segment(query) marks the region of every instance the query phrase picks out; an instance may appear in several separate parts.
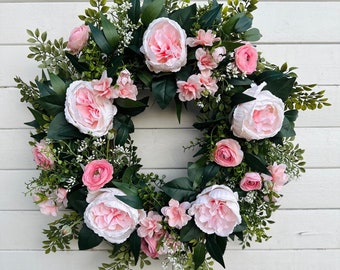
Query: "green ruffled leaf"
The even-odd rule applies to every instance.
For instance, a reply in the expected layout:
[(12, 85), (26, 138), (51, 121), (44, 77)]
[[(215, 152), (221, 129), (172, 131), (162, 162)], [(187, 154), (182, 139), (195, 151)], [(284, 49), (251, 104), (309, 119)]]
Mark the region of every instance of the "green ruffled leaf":
[(47, 85), (46, 84), (36, 80), (35, 82), (39, 90), (40, 96), (42, 97), (50, 95), (55, 95), (56, 93)]
[(243, 93), (237, 93), (233, 95), (231, 99), (232, 99), (232, 102), (234, 106), (238, 105), (239, 104), (251, 101), (256, 99), (256, 98)]
[(245, 13), (237, 13), (231, 17), (224, 23), (222, 27), (222, 31), (227, 35), (228, 35), (235, 31), (235, 26), (238, 21), (241, 17), (245, 16)]
[(285, 115), (281, 129), (277, 135), (275, 136), (282, 137), (294, 137), (296, 134), (294, 129), (294, 125), (293, 123), (289, 121), (289, 120)]
[(177, 85), (175, 79), (171, 76), (161, 76), (161, 77), (153, 79), (152, 84), (152, 91), (156, 101), (160, 107), (161, 109), (165, 109), (169, 104), (174, 97), (175, 97), (177, 89)]
[[(122, 177), (122, 182), (127, 183), (133, 183), (133, 180), (135, 180), (136, 175), (139, 170), (142, 166), (138, 164), (134, 165), (133, 165), (126, 168)], [(129, 195), (131, 193), (125, 193)], [(136, 195), (136, 194), (137, 193), (133, 194)]]
[(278, 79), (267, 82), (267, 85), (263, 88), (267, 90), (268, 90), (274, 95), (280, 98), (284, 101), (286, 101), (290, 95), (293, 89), (293, 87), (295, 83), (296, 78), (294, 77), (289, 78), (287, 77), (283, 77)]
[(48, 96), (44, 96), (38, 99), (37, 101), (42, 108), (50, 115), (52, 116), (56, 116), (59, 113), (64, 111), (65, 96), (57, 95), (50, 95)]
[(295, 122), (297, 120), (299, 112), (297, 111), (299, 110), (291, 110), (287, 111), (284, 113), (286, 118), (291, 122)]
[(193, 189), (193, 184), (191, 180), (187, 177), (181, 177), (171, 180), (172, 181), (166, 183), (162, 186), (162, 190), (169, 196), (179, 201), (189, 201), (196, 197), (196, 193)]
[(138, 191), (136, 187), (132, 186), (130, 183), (124, 182), (113, 181), (113, 183), (116, 187), (127, 195), (133, 196), (137, 196), (138, 195)]
[(79, 233), (78, 246), (80, 251), (81, 250), (85, 250), (93, 248), (99, 245), (103, 240), (104, 239), (95, 233), (84, 224), (83, 225), (83, 226)]
[(248, 29), (243, 35), (243, 39), (246, 41), (253, 42), (260, 40), (260, 39), (262, 36), (259, 30), (260, 29), (254, 28), (250, 28), (252, 29)]
[(44, 120), (42, 113), (41, 113), (38, 111), (32, 108), (28, 107), (29, 110), (32, 114), (35, 120), (39, 126), (43, 126), (48, 122)]

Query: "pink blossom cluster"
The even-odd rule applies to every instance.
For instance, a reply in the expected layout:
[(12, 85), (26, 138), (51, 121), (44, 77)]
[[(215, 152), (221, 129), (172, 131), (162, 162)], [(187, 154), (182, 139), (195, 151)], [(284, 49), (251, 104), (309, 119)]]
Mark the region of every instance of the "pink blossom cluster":
[(46, 215), (57, 216), (59, 209), (64, 208), (67, 206), (67, 190), (63, 188), (58, 188), (51, 193), (49, 194), (45, 194), (44, 192), (40, 193), (34, 193), (33, 198), (34, 202), (38, 205), (41, 213)]

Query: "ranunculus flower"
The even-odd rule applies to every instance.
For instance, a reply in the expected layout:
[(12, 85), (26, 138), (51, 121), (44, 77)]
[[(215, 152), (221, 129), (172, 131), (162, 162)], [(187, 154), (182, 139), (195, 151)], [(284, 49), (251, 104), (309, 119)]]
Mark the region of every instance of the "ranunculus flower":
[(262, 179), (260, 174), (255, 172), (249, 172), (244, 175), (240, 182), (240, 188), (244, 191), (260, 190), (262, 187)]
[(149, 211), (151, 212), (148, 212), (147, 216), (143, 218), (141, 218), (140, 223), (139, 221), (140, 226), (137, 230), (137, 233), (139, 237), (147, 237), (151, 238), (156, 234), (160, 232), (162, 228), (161, 222), (162, 218), (158, 213), (154, 211)]
[(101, 188), (113, 178), (113, 167), (107, 160), (103, 159), (99, 160), (94, 160), (89, 163), (85, 166), (84, 171), (82, 178), (83, 183), (89, 190), (94, 191), (95, 191)]
[(143, 44), (140, 50), (145, 55), (146, 63), (150, 71), (158, 73), (161, 72), (177, 72), (186, 64), (187, 58), (186, 37), (185, 31), (180, 27), (178, 23), (170, 19), (162, 17), (155, 20), (149, 25), (143, 36)]
[(201, 45), (204, 46), (213, 46), (213, 43), (221, 40), (218, 36), (216, 39), (216, 35), (212, 33), (212, 30), (208, 30), (206, 31), (202, 29), (201, 29), (197, 31), (197, 36), (196, 38), (190, 37), (187, 38), (186, 42), (188, 46), (193, 47)]
[(179, 98), (182, 102), (194, 100), (192, 99), (198, 99), (201, 97), (201, 93), (204, 89), (202, 86), (199, 75), (193, 74), (186, 80), (188, 81), (177, 81), (177, 85), (178, 89), (177, 88), (177, 93), (179, 93)]
[(179, 229), (186, 225), (191, 218), (192, 217), (187, 214), (186, 215), (186, 210), (190, 208), (190, 203), (188, 202), (184, 202), (180, 203), (176, 200), (172, 199), (169, 202), (169, 206), (166, 206), (161, 209), (162, 214), (166, 217), (167, 217), (167, 221), (170, 227), (173, 227)]
[(89, 36), (90, 30), (89, 26), (85, 25), (80, 25), (82, 26), (76, 27), (71, 31), (68, 41), (67, 45), (67, 49), (68, 47), (72, 53), (77, 53), (81, 51), (87, 43)]
[(107, 71), (105, 70), (102, 74), (100, 80), (92, 80), (91, 84), (92, 84), (93, 89), (99, 96), (103, 96), (108, 99), (112, 98), (112, 89), (111, 85), (113, 80), (109, 77), (107, 77)]
[(239, 143), (236, 140), (232, 139), (224, 139), (217, 142), (216, 145), (213, 155), (214, 161), (219, 165), (225, 167), (234, 167), (238, 165), (242, 162), (244, 154)]
[(256, 49), (249, 43), (246, 44), (241, 46), (235, 49), (235, 63), (239, 70), (243, 72), (248, 75), (248, 74), (252, 74), (256, 69), (257, 65), (258, 54)]
[(212, 76), (212, 72), (209, 70), (202, 70), (200, 74), (198, 74), (199, 79), (201, 84), (205, 87), (205, 89), (209, 91), (210, 95), (214, 95), (217, 91), (218, 90), (217, 79), (213, 77)]
[(244, 94), (257, 98), (254, 100), (239, 104), (234, 111), (231, 129), (232, 129), (234, 135), (238, 137), (243, 138), (249, 141), (252, 140), (258, 140), (275, 136), (281, 129), (284, 118), (284, 104), (281, 99), (273, 95), (270, 91), (266, 90), (261, 91), (265, 84), (264, 82), (260, 85), (252, 84), (250, 88), (243, 92)]
[(131, 76), (130, 72), (126, 69), (125, 69), (120, 72), (120, 73), (116, 82), (116, 86), (113, 89), (113, 98), (128, 98), (132, 100), (136, 100), (137, 99), (138, 91), (137, 86), (136, 86), (131, 78)]
[(117, 113), (117, 109), (110, 100), (102, 96), (96, 95), (96, 94), (92, 87), (91, 82), (79, 81), (73, 81), (66, 90), (65, 113), (65, 117), (68, 122), (79, 129), (79, 131), (85, 134), (90, 134), (99, 137), (107, 134), (112, 127), (113, 123), (113, 116)]
[(84, 213), (84, 221), (88, 228), (111, 243), (123, 243), (131, 234), (135, 229), (138, 224), (139, 215), (139, 211), (127, 205), (117, 198), (116, 195), (121, 196), (125, 196), (126, 194), (115, 188), (100, 189), (101, 192), (87, 207)]
[(230, 188), (222, 185), (214, 185), (205, 189), (199, 194), (189, 210), (189, 214), (193, 216), (196, 224), (202, 231), (208, 234), (215, 234), (222, 237), (226, 237), (233, 232), (235, 226), (241, 223), (240, 208), (238, 202), (238, 194), (233, 192)]
[(52, 150), (50, 146), (46, 144), (46, 141), (42, 140), (40, 142), (36, 143), (32, 150), (33, 156), (34, 159), (38, 167), (39, 167), (44, 170), (50, 170), (54, 165), (54, 161), (55, 159)]

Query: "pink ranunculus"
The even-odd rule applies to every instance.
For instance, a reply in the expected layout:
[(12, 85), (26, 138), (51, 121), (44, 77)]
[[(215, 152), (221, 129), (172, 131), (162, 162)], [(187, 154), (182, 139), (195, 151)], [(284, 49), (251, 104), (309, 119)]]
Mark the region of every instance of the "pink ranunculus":
[(99, 159), (101, 160), (94, 160), (89, 163), (85, 166), (84, 171), (82, 178), (83, 183), (89, 190), (94, 191), (95, 191), (101, 188), (113, 178), (113, 167), (108, 161), (104, 159)]
[(149, 212), (148, 212), (147, 216), (141, 219), (139, 223), (140, 225), (141, 226), (137, 229), (137, 233), (139, 237), (147, 237), (151, 238), (156, 234), (160, 232), (162, 228), (161, 222), (162, 220), (162, 218), (157, 212), (151, 211)]
[(218, 36), (217, 39), (215, 34), (213, 34), (212, 30), (208, 30), (206, 31), (202, 29), (199, 29), (197, 33), (197, 37), (195, 38), (191, 37), (187, 38), (186, 42), (188, 46), (193, 47), (201, 45), (204, 46), (213, 46), (213, 43), (221, 40)]
[(205, 50), (202, 48), (198, 48), (195, 53), (195, 56), (198, 62), (197, 61), (197, 65), (200, 71), (205, 70), (212, 70), (216, 68), (217, 68), (218, 64), (215, 60), (213, 56), (210, 52), (209, 50)]
[(137, 86), (136, 86), (131, 78), (131, 76), (130, 72), (126, 69), (125, 69), (120, 72), (120, 73), (116, 82), (116, 86), (113, 89), (113, 98), (127, 98), (132, 100), (136, 100), (137, 99), (138, 91)]
[(217, 79), (213, 77), (212, 76), (212, 72), (209, 70), (202, 70), (200, 74), (198, 74), (200, 82), (210, 94), (210, 95), (214, 95), (217, 91), (218, 90)]
[(256, 69), (257, 65), (258, 55), (257, 50), (249, 43), (246, 44), (241, 46), (235, 49), (235, 63), (238, 68), (241, 72), (243, 72), (248, 75), (253, 73)]
[(75, 28), (71, 31), (68, 41), (67, 45), (67, 49), (68, 47), (72, 53), (79, 53), (84, 47), (87, 43), (89, 36), (90, 30), (89, 26), (83, 25), (80, 26)]
[(167, 207), (163, 207), (161, 210), (162, 214), (166, 217), (167, 217), (167, 221), (170, 227), (174, 227), (175, 228), (180, 229), (187, 224), (191, 217), (190, 215), (186, 214), (186, 210), (190, 208), (190, 203), (188, 202), (184, 202), (180, 203), (176, 200), (172, 199), (169, 202), (169, 206)]
[(69, 86), (66, 92), (65, 113), (65, 117), (68, 122), (79, 129), (79, 131), (85, 134), (88, 134), (99, 137), (107, 134), (113, 125), (113, 116), (117, 113), (117, 109), (110, 100), (102, 96), (96, 95), (96, 94), (92, 87), (91, 82), (79, 81), (74, 81)]
[(262, 187), (262, 179), (260, 174), (255, 172), (247, 172), (241, 180), (240, 183), (240, 188), (244, 191), (260, 190)]
[(243, 92), (244, 94), (257, 98), (254, 100), (239, 104), (234, 111), (231, 129), (232, 129), (234, 135), (238, 137), (246, 139), (247, 141), (254, 140), (258, 140), (275, 136), (281, 129), (284, 118), (284, 104), (281, 99), (273, 95), (270, 91), (266, 90), (261, 91), (265, 84), (264, 82), (260, 85), (252, 84), (250, 88)]
[(235, 226), (241, 223), (240, 208), (238, 202), (238, 194), (232, 191), (229, 187), (222, 185), (214, 185), (205, 189), (199, 194), (189, 210), (189, 214), (193, 216), (196, 224), (202, 231), (208, 234), (215, 234), (222, 237), (226, 237), (233, 232)]
[(50, 146), (43, 140), (39, 141), (41, 142), (36, 143), (32, 150), (33, 156), (34, 159), (38, 167), (44, 170), (49, 170), (54, 166), (54, 162), (55, 158), (53, 154), (53, 152)]
[(177, 22), (167, 18), (161, 17), (162, 18), (155, 19), (148, 27), (143, 36), (143, 44), (140, 50), (145, 55), (146, 63), (150, 71), (157, 73), (162, 72), (177, 72), (185, 65), (187, 61), (186, 34)]
[(131, 234), (135, 229), (138, 224), (139, 214), (138, 210), (129, 206), (115, 196), (125, 196), (126, 194), (115, 188), (104, 188), (100, 194), (88, 205), (84, 213), (84, 221), (88, 228), (111, 243), (123, 243)]
[(177, 85), (178, 89), (177, 88), (177, 93), (179, 93), (179, 98), (182, 102), (189, 101), (196, 99), (198, 99), (201, 97), (201, 93), (204, 89), (200, 81), (200, 77), (195, 74), (190, 76), (187, 80), (188, 81), (177, 81)]
[(43, 201), (39, 203), (38, 204), (39, 208), (41, 213), (45, 215), (50, 215), (56, 217), (58, 212), (58, 207), (56, 203), (51, 199), (48, 199)]
[(225, 167), (233, 167), (237, 166), (242, 162), (244, 154), (239, 143), (236, 140), (232, 139), (224, 139), (217, 142), (216, 145), (213, 155), (214, 161), (219, 165)]
[(92, 80), (91, 84), (92, 84), (93, 89), (97, 95), (102, 96), (103, 96), (108, 99), (112, 98), (112, 89), (111, 85), (113, 80), (109, 77), (107, 77), (107, 71), (105, 70), (102, 74), (100, 80)]

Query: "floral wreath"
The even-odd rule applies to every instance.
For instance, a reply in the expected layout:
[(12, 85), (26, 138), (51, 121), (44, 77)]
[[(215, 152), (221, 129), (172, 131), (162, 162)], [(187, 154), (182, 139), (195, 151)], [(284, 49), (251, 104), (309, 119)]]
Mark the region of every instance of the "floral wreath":
[[(43, 214), (57, 216), (60, 209), (69, 208), (43, 232), (48, 239), (42, 243), (46, 253), (70, 248), (71, 240), (77, 239), (80, 250), (93, 248), (104, 241), (110, 244), (110, 263), (103, 263), (99, 269), (128, 269), (139, 262), (141, 267), (149, 265), (151, 259), (163, 258), (163, 266), (172, 265), (177, 269), (212, 269), (213, 259), (224, 266), (223, 256), (228, 240), (238, 239), (243, 247), (249, 246), (251, 241), (261, 242), (270, 238), (268, 233), (272, 213), (277, 209), (282, 187), (291, 179), (297, 178), (304, 171), (303, 150), (294, 143), (294, 123), (300, 110), (321, 108), (329, 105), (323, 91), (312, 92), (314, 85), (297, 84), (295, 70), (284, 64), (280, 67), (266, 61), (251, 43), (261, 38), (259, 30), (252, 27), (252, 11), (256, 9), (257, 0), (229, 1), (225, 7), (214, 0), (200, 5), (174, 0), (149, 0), (142, 3), (138, 0), (114, 0), (111, 6), (106, 6), (106, 0), (90, 0), (90, 6), (80, 18), (85, 24), (73, 29), (66, 43), (62, 38), (50, 42), (45, 32), (27, 30), (31, 44), (29, 57), (39, 62), (44, 72), (32, 82), (26, 83), (18, 77), (14, 78), (24, 101), (31, 104), (29, 109), (35, 120), (26, 124), (33, 128), (31, 145), (40, 175), (27, 183), (27, 194), (31, 195)], [(154, 173), (142, 173), (140, 161), (136, 153), (137, 148), (129, 135), (134, 132), (133, 117), (141, 113), (148, 107), (149, 96), (163, 109), (174, 103), (177, 117), (180, 122), (182, 109), (188, 109), (188, 103), (194, 104), (198, 119), (192, 126), (201, 132), (201, 136), (184, 148), (196, 150), (193, 160), (187, 163), (187, 176), (169, 180)]]

